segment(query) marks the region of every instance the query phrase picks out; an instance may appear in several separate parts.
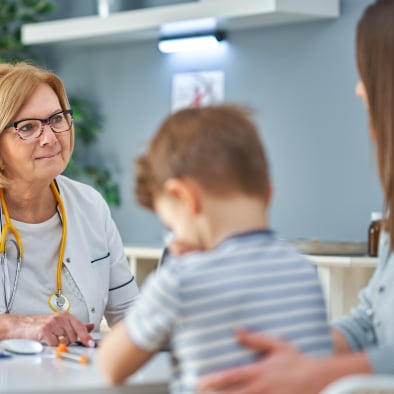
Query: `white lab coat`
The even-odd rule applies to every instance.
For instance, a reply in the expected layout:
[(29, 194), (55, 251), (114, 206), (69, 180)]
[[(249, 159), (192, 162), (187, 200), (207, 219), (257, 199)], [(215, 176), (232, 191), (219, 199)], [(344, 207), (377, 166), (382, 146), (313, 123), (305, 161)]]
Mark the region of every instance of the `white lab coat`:
[[(90, 186), (72, 180), (64, 176), (58, 176), (55, 180), (65, 207), (67, 226), (67, 236), (63, 264), (67, 268), (79, 290), (86, 305), (88, 316), (88, 321), (95, 324), (95, 331), (99, 330), (102, 317), (105, 316), (110, 327), (124, 317), (125, 313), (138, 295), (138, 289), (134, 278), (129, 268), (120, 235), (112, 218), (108, 205), (100, 194)], [(39, 271), (32, 277), (31, 282), (26, 283), (26, 279), (16, 288), (16, 295), (18, 307), (11, 309), (11, 313), (22, 314), (44, 314), (51, 313), (45, 297), (39, 297), (39, 287), (45, 287), (45, 282), (53, 282), (53, 291), (56, 284), (54, 277), (47, 277), (54, 274), (42, 271), (44, 265), (37, 264)], [(37, 260), (51, 258), (44, 242), (33, 233), (29, 236), (25, 236), (25, 240), (29, 247), (30, 253), (26, 256), (22, 268), (20, 282), (24, 273), (24, 266), (34, 267)], [(0, 313), (5, 313), (4, 296), (0, 295)], [(16, 256), (9, 255), (10, 261), (15, 260), (9, 264), (11, 271), (16, 264)], [(37, 297), (27, 295), (30, 289), (25, 286), (30, 286), (36, 292)], [(2, 275), (0, 293), (4, 291)], [(9, 232), (6, 239), (13, 239), (13, 235)]]
[(89, 321), (94, 323), (97, 330), (104, 314), (110, 326), (120, 320), (138, 295), (138, 287), (128, 265), (120, 235), (113, 220), (108, 206), (100, 194), (90, 186), (77, 182), (63, 176), (58, 176), (56, 179), (60, 194), (64, 204), (67, 218), (67, 239), (64, 258), (64, 262), (80, 290), (87, 304), (89, 315)]

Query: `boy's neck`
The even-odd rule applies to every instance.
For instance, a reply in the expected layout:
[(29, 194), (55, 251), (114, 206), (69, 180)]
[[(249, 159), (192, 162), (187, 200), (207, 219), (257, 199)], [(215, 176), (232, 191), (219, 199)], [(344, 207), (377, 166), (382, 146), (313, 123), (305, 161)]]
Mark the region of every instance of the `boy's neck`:
[(243, 195), (237, 195), (224, 198), (209, 196), (204, 198), (202, 214), (198, 220), (198, 225), (200, 230), (201, 242), (206, 250), (212, 249), (226, 239), (234, 235), (256, 230), (266, 229), (269, 227), (268, 220), (267, 203), (261, 198), (252, 197)]

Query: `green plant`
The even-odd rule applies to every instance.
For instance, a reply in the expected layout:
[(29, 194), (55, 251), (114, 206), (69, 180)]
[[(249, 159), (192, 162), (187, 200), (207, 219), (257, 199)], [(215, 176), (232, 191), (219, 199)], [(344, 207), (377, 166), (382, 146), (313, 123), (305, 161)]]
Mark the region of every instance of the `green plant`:
[(21, 28), (24, 23), (30, 23), (39, 21), (43, 16), (48, 14), (54, 9), (54, 5), (51, 1), (43, 0), (0, 0), (0, 62), (10, 62), (20, 60), (29, 59), (33, 57), (29, 47), (24, 45), (21, 40)]
[(95, 110), (96, 106), (90, 101), (84, 99), (73, 97), (69, 97), (70, 105), (73, 110), (75, 137), (76, 142), (73, 155), (70, 160), (65, 173), (67, 175), (74, 178), (79, 178), (87, 176), (92, 180), (94, 185), (101, 191), (109, 205), (117, 206), (120, 205), (120, 193), (118, 184), (112, 179), (111, 172), (106, 168), (93, 165), (86, 160), (86, 153), (89, 148), (97, 139), (101, 130), (101, 115)]
[[(90, 163), (86, 161), (87, 152), (93, 147), (101, 131), (101, 117), (93, 103), (87, 100), (71, 96), (69, 96), (70, 104), (74, 114), (75, 134), (75, 149), (67, 168), (65, 174), (73, 178), (80, 179), (89, 178), (97, 189), (101, 191), (109, 205), (120, 205), (120, 200), (119, 186), (112, 178), (110, 170), (104, 166)], [(33, 61), (39, 64), (39, 60), (29, 46), (23, 44), (21, 38), (21, 28), (24, 23), (38, 22), (45, 16), (54, 10), (55, 6), (51, 0), (0, 0), (0, 62)]]

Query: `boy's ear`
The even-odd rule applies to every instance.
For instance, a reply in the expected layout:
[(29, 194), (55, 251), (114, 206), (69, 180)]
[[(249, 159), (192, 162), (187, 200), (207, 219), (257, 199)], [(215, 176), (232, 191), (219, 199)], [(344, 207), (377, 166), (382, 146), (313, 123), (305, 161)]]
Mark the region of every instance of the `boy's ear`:
[(186, 206), (186, 208), (190, 210), (191, 213), (195, 214), (200, 212), (201, 206), (200, 189), (196, 183), (189, 179), (184, 179), (172, 178), (165, 181), (164, 186), (164, 190), (171, 196)]

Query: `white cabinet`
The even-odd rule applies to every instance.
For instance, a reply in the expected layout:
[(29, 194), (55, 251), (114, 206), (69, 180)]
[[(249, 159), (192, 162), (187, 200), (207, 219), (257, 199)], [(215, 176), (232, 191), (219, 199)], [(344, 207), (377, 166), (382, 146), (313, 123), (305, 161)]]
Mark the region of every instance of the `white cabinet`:
[[(367, 284), (369, 279), (372, 274), (377, 263), (377, 258), (363, 257), (337, 256), (327, 256), (307, 255), (313, 264), (317, 266), (325, 295), (328, 313), (330, 319), (335, 318), (348, 313), (352, 306), (356, 306), (358, 292)], [(131, 269), (139, 285), (143, 282), (147, 275), (155, 269), (158, 261), (162, 253), (162, 249), (158, 248), (149, 248), (128, 247), (124, 248), (129, 260)], [(220, 1), (218, 0), (205, 0), (208, 1)]]
[(97, 16), (89, 16), (29, 24), (25, 24), (22, 28), (22, 41), (24, 45), (47, 44), (53, 43), (92, 44), (110, 43), (123, 41), (140, 40), (160, 37), (162, 26), (179, 22), (213, 19), (215, 24), (215, 28), (221, 30), (244, 29), (263, 26), (339, 17), (340, 0), (201, 0), (192, 2), (133, 10), (114, 13), (104, 18)]
[(349, 313), (350, 309), (358, 303), (358, 294), (361, 289), (366, 286), (377, 264), (377, 258), (365, 257), (339, 256), (328, 256), (308, 255), (307, 257), (318, 267), (318, 271), (325, 295), (329, 318), (332, 319), (343, 315)]
[(150, 248), (128, 247), (124, 247), (125, 253), (129, 261), (131, 271), (135, 277), (138, 285), (140, 286), (145, 279), (152, 271), (156, 269), (159, 260), (162, 253), (162, 249), (158, 248)]

